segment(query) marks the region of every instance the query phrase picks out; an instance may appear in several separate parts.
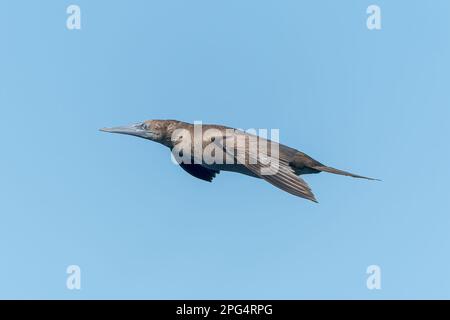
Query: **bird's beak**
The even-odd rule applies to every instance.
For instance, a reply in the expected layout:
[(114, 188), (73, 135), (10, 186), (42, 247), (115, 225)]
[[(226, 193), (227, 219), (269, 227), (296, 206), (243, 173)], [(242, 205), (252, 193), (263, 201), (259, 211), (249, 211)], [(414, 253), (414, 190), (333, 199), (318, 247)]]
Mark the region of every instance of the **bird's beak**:
[(147, 132), (143, 129), (142, 128), (142, 123), (135, 123), (137, 124), (126, 125), (128, 126), (123, 126), (108, 128), (104, 128), (100, 129), (100, 131), (112, 133), (124, 134), (129, 135), (145, 138), (147, 138)]

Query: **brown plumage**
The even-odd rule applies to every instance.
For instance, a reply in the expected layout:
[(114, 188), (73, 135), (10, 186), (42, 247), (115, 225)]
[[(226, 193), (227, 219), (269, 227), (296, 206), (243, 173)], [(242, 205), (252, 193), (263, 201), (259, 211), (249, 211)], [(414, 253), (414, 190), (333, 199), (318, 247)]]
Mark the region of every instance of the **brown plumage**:
[[(211, 155), (216, 157), (214, 162), (195, 153), (195, 144), (197, 140), (193, 138), (197, 132), (193, 124), (174, 120), (149, 120), (144, 122), (127, 126), (101, 129), (102, 131), (136, 136), (157, 142), (166, 146), (179, 156), (185, 156), (183, 161), (178, 162), (182, 169), (196, 178), (211, 182), (220, 171), (231, 171), (263, 179), (275, 186), (289, 193), (313, 201), (318, 202), (308, 185), (299, 175), (310, 174), (324, 172), (371, 180), (377, 180), (326, 166), (302, 152), (279, 143), (264, 139), (239, 130), (219, 125), (201, 125), (201, 140), (198, 145), (203, 152), (209, 148), (215, 149)], [(267, 152), (263, 153), (264, 142), (268, 145)], [(256, 148), (252, 148), (252, 142), (257, 140)], [(219, 155), (218, 151), (223, 152), (223, 156)], [(272, 152), (278, 149), (278, 154)], [(243, 142), (240, 146), (237, 141)]]

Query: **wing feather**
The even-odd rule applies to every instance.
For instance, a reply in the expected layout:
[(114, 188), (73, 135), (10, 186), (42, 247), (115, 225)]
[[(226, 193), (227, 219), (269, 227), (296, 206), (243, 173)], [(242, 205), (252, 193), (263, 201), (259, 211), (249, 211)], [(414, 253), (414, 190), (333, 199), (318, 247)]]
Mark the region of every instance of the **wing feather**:
[[(247, 168), (253, 173), (276, 187), (296, 196), (304, 198), (312, 201), (317, 202), (315, 197), (307, 183), (301, 178), (296, 175), (293, 169), (289, 166), (289, 162), (283, 157), (277, 158), (267, 151), (262, 155), (261, 155), (258, 148), (254, 149), (248, 147), (248, 143), (234, 143), (236, 139), (248, 139), (249, 135), (240, 131), (235, 131), (233, 136), (227, 136), (220, 139), (216, 139), (216, 143), (223, 148), (224, 151), (230, 155), (235, 157), (236, 160)], [(230, 152), (227, 142), (232, 139), (234, 139), (233, 144), (234, 148), (234, 152)], [(275, 163), (278, 165), (271, 166)], [(272, 143), (276, 142), (268, 142)]]

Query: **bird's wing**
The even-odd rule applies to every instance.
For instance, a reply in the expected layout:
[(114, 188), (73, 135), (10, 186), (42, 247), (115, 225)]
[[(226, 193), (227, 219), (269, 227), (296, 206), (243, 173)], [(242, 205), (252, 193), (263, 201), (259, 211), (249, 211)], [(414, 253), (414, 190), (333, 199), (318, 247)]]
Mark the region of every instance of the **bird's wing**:
[(220, 171), (216, 170), (212, 170), (204, 167), (199, 164), (190, 163), (192, 164), (179, 163), (180, 167), (186, 171), (186, 172), (199, 179), (206, 181), (211, 182), (213, 179)]
[[(295, 174), (294, 170), (289, 166), (289, 162), (283, 157), (273, 156), (267, 152), (258, 155), (258, 149), (254, 150), (248, 147), (247, 143), (242, 144), (236, 143), (236, 138), (241, 138), (244, 134), (246, 139), (249, 135), (240, 131), (235, 131), (235, 134), (231, 136), (226, 136), (221, 139), (216, 139), (215, 143), (223, 148), (226, 153), (235, 158), (238, 163), (243, 165), (253, 173), (263, 179), (275, 186), (289, 193), (312, 201), (317, 202), (314, 195), (306, 182)], [(234, 152), (230, 152), (230, 147), (227, 148), (228, 142), (233, 139)], [(270, 146), (268, 148), (270, 151)]]

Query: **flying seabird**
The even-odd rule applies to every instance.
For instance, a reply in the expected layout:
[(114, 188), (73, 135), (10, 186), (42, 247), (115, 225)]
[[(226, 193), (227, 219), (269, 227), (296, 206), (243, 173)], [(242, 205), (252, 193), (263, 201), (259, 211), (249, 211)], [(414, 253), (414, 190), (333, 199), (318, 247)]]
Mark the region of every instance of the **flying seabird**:
[[(171, 150), (181, 168), (196, 178), (211, 182), (220, 171), (227, 171), (236, 172), (250, 176), (263, 179), (275, 186), (293, 195), (317, 202), (315, 197), (307, 183), (299, 175), (325, 172), (357, 178), (372, 180), (378, 180), (337, 169), (324, 165), (302, 152), (274, 141), (259, 137), (251, 133), (221, 125), (193, 124), (175, 120), (148, 120), (143, 122), (125, 126), (100, 129), (101, 131), (135, 136), (160, 143)], [(204, 157), (204, 153), (209, 148), (210, 159)], [(200, 148), (200, 152), (196, 151), (196, 146)], [(219, 156), (219, 151), (224, 153)], [(266, 145), (263, 149), (264, 142)]]

